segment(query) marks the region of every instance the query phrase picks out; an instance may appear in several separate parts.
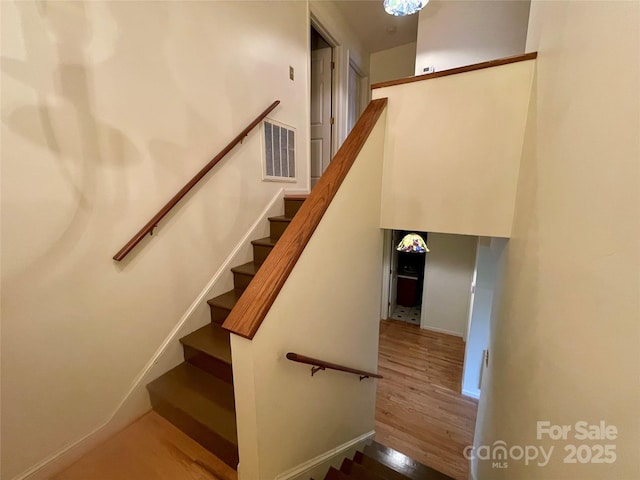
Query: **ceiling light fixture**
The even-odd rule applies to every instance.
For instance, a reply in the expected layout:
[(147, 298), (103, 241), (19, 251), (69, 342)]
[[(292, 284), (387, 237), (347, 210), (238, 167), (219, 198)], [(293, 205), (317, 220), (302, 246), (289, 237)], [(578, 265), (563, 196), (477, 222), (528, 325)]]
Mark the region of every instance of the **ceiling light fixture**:
[(408, 253), (426, 253), (430, 251), (425, 242), (421, 236), (415, 233), (410, 233), (405, 235), (396, 248), (397, 251)]
[(429, 0), (384, 0), (384, 8), (387, 13), (391, 15), (398, 16), (405, 16), (414, 14), (421, 10), (425, 6), (426, 6)]

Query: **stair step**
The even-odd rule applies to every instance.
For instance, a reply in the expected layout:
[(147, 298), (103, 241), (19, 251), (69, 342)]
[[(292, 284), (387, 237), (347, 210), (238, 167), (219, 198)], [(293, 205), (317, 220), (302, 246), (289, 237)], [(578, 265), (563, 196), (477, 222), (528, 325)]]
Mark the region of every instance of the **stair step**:
[(234, 276), (234, 288), (237, 290), (242, 290), (246, 289), (246, 288), (257, 272), (260, 266), (257, 262), (252, 261), (245, 264), (232, 268), (231, 270)]
[(221, 325), (239, 299), (242, 294), (242, 290), (235, 289), (208, 300), (207, 302), (210, 306), (212, 322), (216, 324)]
[(452, 478), (434, 469), (424, 465), (405, 455), (395, 450), (378, 443), (374, 441), (364, 449), (364, 455), (397, 472), (401, 473), (407, 478), (414, 480), (453, 480)]
[(152, 382), (147, 387), (154, 410), (164, 417), (177, 427), (235, 469), (238, 463), (238, 453), (235, 408), (232, 385), (219, 379), (188, 363), (182, 363)]
[(289, 218), (293, 218), (306, 199), (308, 195), (288, 195), (284, 197), (285, 216)]
[(214, 324), (209, 324), (180, 339), (184, 350), (184, 359), (189, 363), (198, 367), (228, 383), (233, 382), (230, 340), (230, 333), (218, 325)]
[[(392, 480), (393, 477), (388, 477), (378, 472), (372, 470), (360, 464), (354, 462), (351, 467), (351, 472), (349, 478), (353, 478), (355, 480)], [(403, 477), (404, 480), (408, 480), (407, 477)]]
[(264, 238), (251, 241), (253, 246), (254, 262), (262, 264), (275, 245), (277, 240), (270, 237), (266, 237)]
[(401, 473), (387, 466), (373, 458), (358, 451), (354, 456), (354, 463), (358, 464), (372, 473), (386, 480), (408, 480), (408, 477)]
[(345, 457), (339, 470), (350, 478), (348, 479), (359, 480), (384, 480), (384, 478), (368, 470), (361, 465)]
[(349, 480), (349, 477), (343, 473), (331, 466), (324, 480)]
[(270, 227), (270, 237), (272, 238), (279, 239), (282, 235), (288, 226), (292, 218), (284, 216), (269, 217)]

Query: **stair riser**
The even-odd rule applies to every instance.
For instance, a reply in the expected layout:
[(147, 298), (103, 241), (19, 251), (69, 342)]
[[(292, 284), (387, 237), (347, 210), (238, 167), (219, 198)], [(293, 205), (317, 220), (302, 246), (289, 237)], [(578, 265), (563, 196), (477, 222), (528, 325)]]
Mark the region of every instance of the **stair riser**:
[(221, 325), (230, 313), (230, 310), (218, 307), (212, 306), (210, 304), (211, 319), (212, 323), (216, 324)]
[(238, 464), (238, 452), (237, 447), (191, 417), (181, 410), (170, 405), (159, 398), (152, 392), (150, 392), (151, 403), (154, 410), (170, 422), (179, 429), (199, 443), (214, 454), (232, 468), (236, 469)]
[(286, 197), (284, 201), (285, 209), (285, 216), (289, 218), (293, 218), (303, 204), (304, 200), (300, 199), (301, 200), (293, 199), (286, 199)]
[(251, 275), (239, 274), (234, 272), (233, 274), (234, 278), (234, 289), (239, 290), (245, 290), (253, 278), (253, 276)]
[(273, 247), (269, 246), (259, 245), (253, 245), (253, 250), (254, 262), (260, 264), (264, 262), (264, 261), (271, 251)]
[[(349, 478), (355, 480), (369, 480), (380, 479), (391, 480), (391, 478), (384, 475), (379, 475), (375, 472), (371, 470), (365, 468), (358, 464), (352, 464), (350, 469)], [(404, 478), (403, 480), (409, 480)]]
[(330, 467), (330, 469), (326, 475), (324, 480), (341, 480), (349, 478), (343, 473), (333, 467)]
[(215, 376), (228, 383), (233, 383), (233, 379), (232, 366), (225, 362), (186, 345), (183, 345), (184, 359), (191, 364)]
[(342, 463), (340, 469), (341, 472), (347, 475), (351, 474), (353, 463), (350, 459), (346, 458), (345, 458)]
[(282, 221), (278, 221), (270, 220), (270, 237), (275, 239), (279, 239), (289, 225), (289, 222)]

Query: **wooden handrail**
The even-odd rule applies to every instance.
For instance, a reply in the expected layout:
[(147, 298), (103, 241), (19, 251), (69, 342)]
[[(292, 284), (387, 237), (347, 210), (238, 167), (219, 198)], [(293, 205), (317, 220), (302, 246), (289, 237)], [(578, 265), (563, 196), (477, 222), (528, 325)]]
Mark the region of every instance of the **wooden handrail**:
[(371, 85), (371, 90), (375, 89), (392, 86), (422, 81), (462, 73), (494, 67), (538, 58), (536, 52), (526, 54), (508, 57), (451, 69), (441, 71), (430, 74), (426, 74), (389, 81), (376, 83)]
[(163, 218), (227, 153), (228, 153), (254, 128), (274, 109), (275, 109), (281, 101), (278, 100), (274, 102), (254, 120), (239, 134), (217, 155), (208, 163), (163, 206), (157, 214), (153, 216), (149, 222), (124, 245), (113, 257), (114, 260), (120, 261), (148, 234), (152, 234), (154, 229)]
[(292, 361), (300, 363), (308, 364), (313, 366), (311, 372), (312, 377), (317, 371), (328, 369), (340, 371), (355, 374), (360, 376), (360, 380), (371, 377), (380, 379), (384, 378), (381, 375), (336, 364), (290, 352), (286, 354), (286, 358)]
[(224, 322), (223, 327), (233, 333), (249, 339), (253, 338), (312, 235), (375, 125), (387, 103), (387, 98), (372, 100), (316, 185), (266, 259)]

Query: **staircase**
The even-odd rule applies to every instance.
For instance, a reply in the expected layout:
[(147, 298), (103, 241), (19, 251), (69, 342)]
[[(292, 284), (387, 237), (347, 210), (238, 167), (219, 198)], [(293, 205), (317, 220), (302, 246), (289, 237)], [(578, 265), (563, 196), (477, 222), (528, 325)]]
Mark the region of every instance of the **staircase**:
[(221, 327), (224, 321), (304, 201), (307, 196), (287, 196), (284, 200), (284, 216), (270, 217), (270, 236), (252, 241), (254, 261), (232, 268), (234, 289), (209, 300), (211, 323), (180, 339), (184, 353), (184, 362), (147, 385), (153, 409), (233, 468), (237, 468), (238, 452), (230, 339), (230, 333)]
[(353, 460), (345, 458), (339, 470), (331, 467), (324, 480), (404, 480), (453, 480), (452, 478), (417, 462), (401, 453), (375, 442), (374, 442), (364, 448), (364, 453), (359, 451), (355, 453)]

